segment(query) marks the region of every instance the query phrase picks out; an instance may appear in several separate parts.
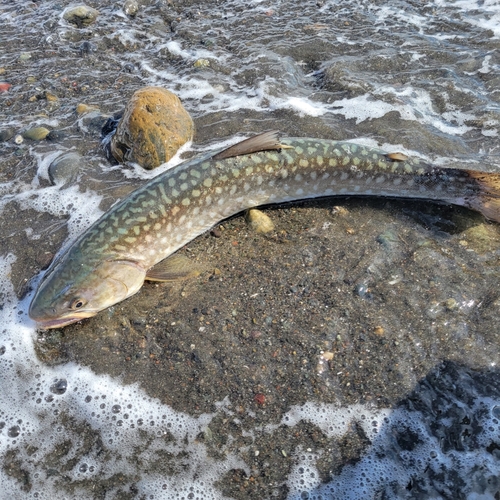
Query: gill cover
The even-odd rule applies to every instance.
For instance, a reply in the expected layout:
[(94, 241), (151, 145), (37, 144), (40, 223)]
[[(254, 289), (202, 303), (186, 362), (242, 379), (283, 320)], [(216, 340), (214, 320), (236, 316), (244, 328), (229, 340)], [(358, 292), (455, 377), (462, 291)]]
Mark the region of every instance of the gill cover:
[(136, 262), (127, 260), (108, 260), (97, 264), (94, 268), (86, 272), (83, 271), (83, 266), (69, 279), (62, 279), (62, 273), (56, 270), (49, 275), (47, 280), (42, 282), (33, 299), (29, 311), (29, 316), (44, 328), (52, 328), (61, 327), (88, 317), (94, 316), (98, 312), (115, 304), (136, 293), (142, 286), (146, 273), (144, 269)]

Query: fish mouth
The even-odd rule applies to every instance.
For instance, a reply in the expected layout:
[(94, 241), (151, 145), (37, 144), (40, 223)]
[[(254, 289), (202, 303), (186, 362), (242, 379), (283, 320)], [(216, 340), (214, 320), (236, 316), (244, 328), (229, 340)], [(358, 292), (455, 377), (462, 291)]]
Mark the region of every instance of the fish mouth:
[(58, 318), (33, 318), (41, 329), (61, 328), (70, 324), (77, 322), (95, 315), (95, 313), (89, 313), (83, 314), (74, 315), (66, 317)]

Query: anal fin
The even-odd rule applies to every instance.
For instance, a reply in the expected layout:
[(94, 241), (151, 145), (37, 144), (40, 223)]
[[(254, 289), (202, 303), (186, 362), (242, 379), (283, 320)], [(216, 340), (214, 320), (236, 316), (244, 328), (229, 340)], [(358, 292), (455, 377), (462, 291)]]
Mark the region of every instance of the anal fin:
[(237, 156), (268, 150), (288, 149), (292, 146), (280, 144), (278, 137), (279, 131), (275, 130), (271, 130), (254, 136), (244, 140), (218, 153), (211, 158), (218, 160), (225, 159)]
[(201, 273), (201, 269), (199, 269), (193, 261), (181, 254), (175, 254), (160, 262), (147, 271), (145, 279), (151, 281), (170, 282), (195, 277)]

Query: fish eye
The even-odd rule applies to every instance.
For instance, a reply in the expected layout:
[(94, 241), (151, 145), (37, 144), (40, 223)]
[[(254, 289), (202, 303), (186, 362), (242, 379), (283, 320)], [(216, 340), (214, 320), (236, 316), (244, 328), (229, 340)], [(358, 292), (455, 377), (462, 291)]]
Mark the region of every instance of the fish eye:
[(72, 300), (69, 305), (69, 308), (73, 310), (77, 310), (83, 307), (87, 302), (85, 299), (76, 297)]

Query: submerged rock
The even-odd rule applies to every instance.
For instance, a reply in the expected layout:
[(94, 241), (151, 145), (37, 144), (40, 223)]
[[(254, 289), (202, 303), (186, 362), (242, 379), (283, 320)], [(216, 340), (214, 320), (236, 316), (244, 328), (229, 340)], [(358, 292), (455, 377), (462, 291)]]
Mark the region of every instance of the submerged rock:
[(48, 169), (49, 179), (53, 185), (61, 185), (70, 183), (74, 181), (82, 165), (82, 158), (78, 153), (70, 152), (60, 156), (54, 160), (53, 160)]
[(130, 161), (137, 163), (146, 169), (153, 169), (172, 158), (180, 147), (193, 138), (194, 125), (190, 116), (184, 108), (176, 95), (163, 88), (155, 87), (146, 87), (135, 92), (130, 100), (118, 125), (116, 132), (111, 141), (111, 151), (114, 157), (120, 162)]
[(95, 22), (99, 14), (99, 11), (85, 5), (81, 5), (69, 9), (64, 13), (63, 18), (70, 23), (75, 25), (79, 28), (86, 27)]
[(35, 140), (41, 140), (45, 139), (50, 132), (50, 130), (44, 127), (34, 127), (23, 132), (23, 137), (28, 139)]
[(126, 0), (123, 6), (123, 10), (126, 15), (130, 17), (135, 17), (137, 14), (139, 7), (138, 2), (135, 0)]
[(9, 128), (1, 130), (0, 131), (0, 142), (4, 142), (9, 140), (14, 136), (15, 132), (13, 129)]

